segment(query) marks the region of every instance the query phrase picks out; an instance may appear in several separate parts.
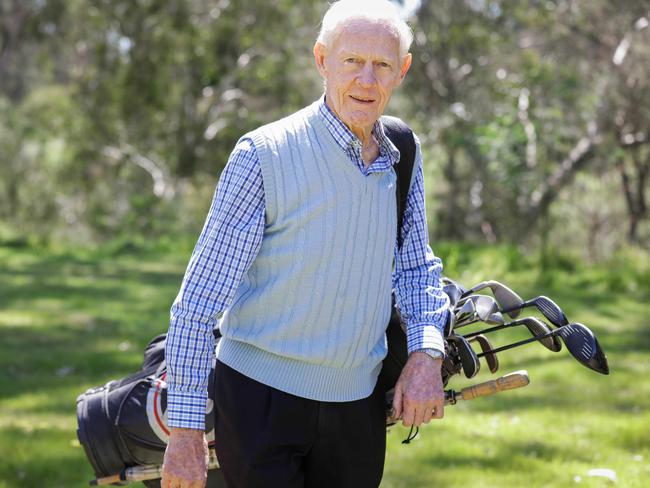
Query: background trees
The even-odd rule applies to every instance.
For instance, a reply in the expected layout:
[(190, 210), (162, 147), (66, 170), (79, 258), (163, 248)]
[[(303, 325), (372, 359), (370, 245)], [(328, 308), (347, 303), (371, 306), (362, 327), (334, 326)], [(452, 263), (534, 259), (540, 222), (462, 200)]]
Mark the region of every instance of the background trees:
[[(89, 242), (121, 235), (166, 235), (198, 232), (219, 174), (236, 139), (251, 128), (292, 111), (319, 96), (321, 82), (311, 64), (311, 48), (326, 1), (146, 0), (0, 0), (0, 234)], [(647, 197), (650, 166), (650, 1), (576, 0), (530, 1), (445, 0), (420, 2), (410, 17), (416, 36), (413, 66), (403, 89), (390, 108), (415, 126), (425, 147), (432, 232), (437, 239), (520, 243), (573, 249), (591, 259), (601, 259), (627, 242), (647, 249), (650, 239)]]

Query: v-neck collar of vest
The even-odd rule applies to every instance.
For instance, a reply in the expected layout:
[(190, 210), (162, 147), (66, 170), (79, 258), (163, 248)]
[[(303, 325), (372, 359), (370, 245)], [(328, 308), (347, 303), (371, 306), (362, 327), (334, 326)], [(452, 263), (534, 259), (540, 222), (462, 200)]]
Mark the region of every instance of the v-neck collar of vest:
[(361, 142), (327, 105), (325, 99), (325, 94), (314, 104), (317, 108), (317, 114), (338, 146), (345, 152), (350, 160), (355, 164), (365, 173), (388, 171), (395, 164), (399, 162), (400, 152), (386, 135), (384, 129), (383, 125), (380, 120), (376, 121), (372, 129), (372, 133), (379, 146), (380, 153), (377, 159), (366, 169), (361, 156)]

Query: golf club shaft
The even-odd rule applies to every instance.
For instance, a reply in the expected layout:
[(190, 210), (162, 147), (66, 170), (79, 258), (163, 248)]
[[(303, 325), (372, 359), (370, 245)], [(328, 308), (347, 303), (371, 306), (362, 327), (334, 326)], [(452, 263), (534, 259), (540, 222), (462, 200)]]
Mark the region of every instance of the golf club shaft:
[(558, 328), (553, 330), (548, 333), (527, 339), (504, 346), (488, 351), (483, 352), (477, 355), (477, 357), (482, 357), (488, 354), (493, 354), (534, 342), (536, 342), (542, 339), (556, 335), (557, 331), (561, 329)]
[(508, 324), (504, 324), (485, 329), (470, 333), (463, 336), (467, 339), (469, 339), (479, 335), (488, 333), (500, 330), (506, 328), (516, 326), (521, 324), (518, 323), (506, 323)]

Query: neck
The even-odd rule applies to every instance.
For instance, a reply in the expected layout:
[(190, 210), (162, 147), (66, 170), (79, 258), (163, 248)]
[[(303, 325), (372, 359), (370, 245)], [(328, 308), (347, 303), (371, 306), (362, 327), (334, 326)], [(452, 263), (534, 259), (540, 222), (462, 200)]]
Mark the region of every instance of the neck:
[(374, 142), (372, 135), (372, 128), (374, 124), (369, 127), (356, 127), (352, 126), (345, 122), (338, 112), (332, 105), (329, 98), (326, 95), (325, 102), (328, 107), (347, 128), (359, 139), (362, 144), (362, 148), (367, 148), (371, 146)]
[(371, 128), (358, 128), (347, 126), (351, 131), (361, 142), (363, 148), (367, 148), (373, 143), (372, 132)]

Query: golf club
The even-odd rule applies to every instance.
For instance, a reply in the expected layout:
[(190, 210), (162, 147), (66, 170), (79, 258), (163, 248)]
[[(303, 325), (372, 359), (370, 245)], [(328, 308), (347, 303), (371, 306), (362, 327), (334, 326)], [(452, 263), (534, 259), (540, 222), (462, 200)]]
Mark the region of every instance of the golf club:
[(464, 374), (468, 378), (474, 377), (480, 370), (480, 364), (476, 354), (464, 337), (453, 334), (446, 338), (449, 348), (448, 355), (457, 358), (462, 366)]
[(460, 299), (465, 290), (464, 288), (457, 284), (452, 282), (453, 283), (448, 283), (443, 285), (443, 291), (448, 295), (450, 302), (450, 306), (455, 306)]
[(458, 400), (470, 400), (525, 386), (529, 384), (529, 378), (526, 370), (520, 370), (503, 376), (494, 380), (464, 388), (459, 392), (452, 390), (445, 390), (445, 398), (446, 396), (445, 405), (452, 405), (456, 404)]
[(561, 327), (570, 324), (566, 316), (559, 306), (552, 300), (545, 296), (540, 296), (533, 299), (525, 301), (513, 308), (505, 308), (501, 310), (501, 313), (506, 313), (513, 317), (511, 313), (516, 310), (520, 310), (526, 307), (535, 306), (551, 323), (557, 327)]
[(463, 297), (469, 295), (486, 288), (490, 288), (494, 296), (502, 309), (509, 309), (511, 318), (515, 318), (519, 315), (520, 311), (517, 307), (525, 301), (514, 291), (505, 285), (497, 281), (489, 280), (477, 284), (463, 294)]
[[(459, 391), (451, 390), (445, 390), (445, 405), (455, 405), (460, 400), (466, 401), (475, 399), (526, 386), (530, 383), (527, 370), (514, 371), (496, 379), (463, 388)], [(387, 426), (394, 425), (400, 419), (393, 417), (392, 406), (392, 396), (387, 397)]]
[(499, 311), (499, 307), (494, 298), (484, 295), (469, 295), (460, 302), (459, 303), (462, 311), (466, 303), (473, 302), (474, 306), (474, 312), (456, 316), (456, 327), (464, 326), (478, 321), (482, 321), (487, 323), (500, 325), (504, 323), (503, 317)]
[(477, 342), (484, 353), (487, 352), (484, 357), (491, 373), (497, 372), (499, 368), (499, 363), (496, 355), (488, 352), (494, 348), (493, 347), (487, 338), (483, 335), (479, 334), (475, 334), (472, 338), (467, 341), (471, 344), (473, 342)]
[[(552, 330), (542, 321), (534, 317), (526, 317), (511, 322), (464, 335), (465, 339), (470, 339), (479, 335), (488, 333), (503, 329), (521, 325), (525, 325), (533, 336), (534, 337), (539, 338), (548, 334)], [(552, 335), (539, 340), (540, 343), (553, 352), (558, 352), (561, 350), (562, 346), (560, 339), (556, 336)]]
[(484, 352), (477, 355), (477, 357), (483, 357), (489, 354), (493, 354), (530, 343), (535, 342), (550, 336), (556, 335), (562, 338), (566, 347), (574, 358), (588, 368), (605, 375), (609, 374), (609, 369), (607, 359), (594, 334), (585, 325), (578, 323), (571, 323), (553, 330), (543, 336), (531, 338)]
[[(128, 467), (119, 473), (111, 476), (98, 478), (89, 482), (89, 486), (100, 486), (117, 484), (122, 485), (128, 484), (139, 481), (154, 480), (162, 477), (162, 465), (135, 465), (137, 466)], [(208, 470), (219, 469), (220, 467), (214, 451), (210, 448), (209, 455)]]
[(475, 303), (471, 300), (466, 300), (461, 304), (456, 306), (452, 313), (456, 316), (454, 321), (456, 325), (464, 320), (474, 317), (476, 310)]

